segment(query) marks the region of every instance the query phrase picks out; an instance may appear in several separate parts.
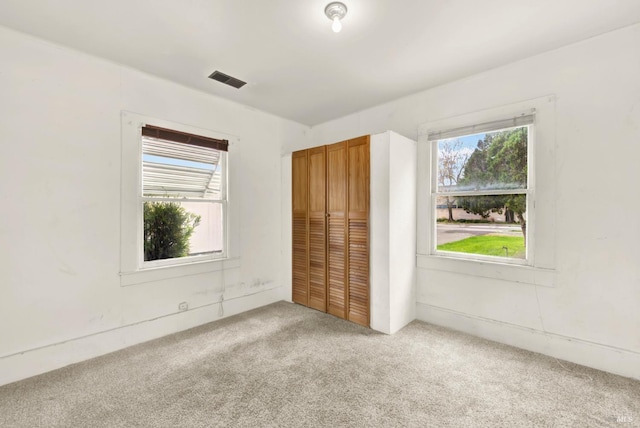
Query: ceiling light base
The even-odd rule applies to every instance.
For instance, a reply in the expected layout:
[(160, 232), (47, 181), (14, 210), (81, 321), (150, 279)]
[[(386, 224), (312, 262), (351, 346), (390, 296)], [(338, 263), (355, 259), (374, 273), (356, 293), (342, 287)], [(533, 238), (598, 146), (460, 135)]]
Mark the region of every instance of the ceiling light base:
[(325, 14), (328, 18), (334, 22), (332, 28), (335, 32), (339, 32), (342, 26), (341, 25), (340, 20), (343, 19), (347, 12), (347, 8), (346, 5), (340, 2), (330, 2), (325, 8)]

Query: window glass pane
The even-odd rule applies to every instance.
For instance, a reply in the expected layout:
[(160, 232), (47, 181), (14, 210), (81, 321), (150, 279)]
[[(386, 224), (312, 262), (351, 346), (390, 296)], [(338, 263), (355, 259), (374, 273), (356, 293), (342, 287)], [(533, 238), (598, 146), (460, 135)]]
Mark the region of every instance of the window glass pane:
[(219, 203), (211, 203), (183, 202), (181, 205), (190, 212), (201, 216), (200, 224), (196, 227), (190, 239), (190, 255), (195, 255), (213, 253), (221, 253), (223, 250), (223, 241), (224, 237), (223, 228), (224, 221), (223, 216), (223, 205)]
[(510, 189), (527, 189), (527, 160), (528, 126), (520, 127), (441, 140), (437, 140), (437, 153), (438, 161), (436, 183), (438, 192), (471, 191)]
[(223, 205), (219, 203), (193, 202), (174, 202), (159, 201), (155, 202), (144, 202), (144, 260), (148, 261), (206, 254), (222, 253), (224, 236), (223, 229)]
[(220, 162), (225, 153), (217, 150), (168, 142), (143, 137), (143, 193), (144, 197), (183, 198), (201, 198), (215, 200), (221, 200), (223, 196), (222, 187), (223, 162)]
[(441, 196), (436, 198), (436, 247), (438, 251), (447, 251), (451, 252), (522, 259), (526, 259), (526, 195), (520, 194), (511, 194), (507, 195), (488, 195), (457, 197), (451, 197)]

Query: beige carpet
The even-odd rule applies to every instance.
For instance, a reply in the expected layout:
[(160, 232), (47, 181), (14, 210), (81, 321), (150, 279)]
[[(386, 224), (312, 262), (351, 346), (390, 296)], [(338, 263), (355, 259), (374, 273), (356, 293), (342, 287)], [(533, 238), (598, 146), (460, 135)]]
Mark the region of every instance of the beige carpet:
[(416, 321), (393, 336), (383, 335), (328, 315), (282, 302), (0, 388), (0, 427), (407, 427), (640, 426), (640, 382), (631, 380)]

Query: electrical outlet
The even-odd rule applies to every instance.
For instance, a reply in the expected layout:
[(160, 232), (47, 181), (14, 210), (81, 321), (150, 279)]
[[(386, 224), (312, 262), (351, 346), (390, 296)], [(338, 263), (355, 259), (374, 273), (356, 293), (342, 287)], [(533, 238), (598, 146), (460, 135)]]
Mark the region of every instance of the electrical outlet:
[(188, 309), (188, 303), (186, 302), (181, 302), (180, 304), (179, 302), (178, 309), (180, 311), (187, 311)]

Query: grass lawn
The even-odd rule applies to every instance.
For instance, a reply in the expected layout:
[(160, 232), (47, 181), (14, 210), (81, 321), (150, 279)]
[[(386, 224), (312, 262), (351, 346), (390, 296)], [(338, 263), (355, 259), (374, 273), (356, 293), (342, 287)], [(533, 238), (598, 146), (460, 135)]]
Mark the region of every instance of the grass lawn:
[(508, 257), (524, 259), (526, 254), (523, 237), (518, 237), (495, 235), (483, 235), (470, 237), (465, 239), (444, 244), (438, 246), (437, 250), (456, 252), (470, 253), (484, 255), (497, 256), (506, 257), (507, 251), (502, 247), (508, 247)]

